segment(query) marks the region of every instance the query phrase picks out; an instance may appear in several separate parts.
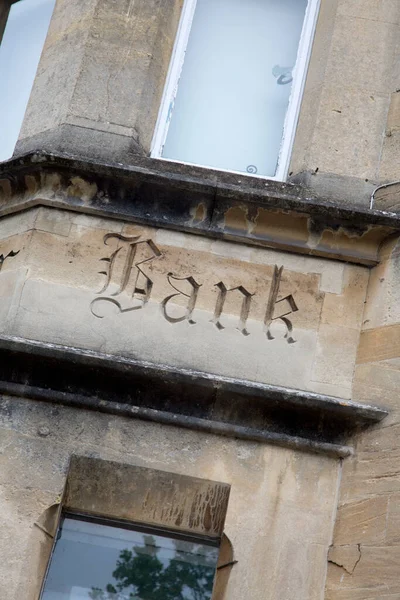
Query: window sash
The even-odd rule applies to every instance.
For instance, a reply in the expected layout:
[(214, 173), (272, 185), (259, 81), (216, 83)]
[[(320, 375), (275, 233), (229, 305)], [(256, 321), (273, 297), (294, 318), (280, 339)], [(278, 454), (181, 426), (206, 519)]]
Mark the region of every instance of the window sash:
[[(266, 179), (284, 181), (287, 177), (304, 88), (314, 35), (320, 2), (320, 0), (308, 0), (299, 43), (296, 62), (292, 73), (293, 79), (289, 103), (284, 122), (283, 134), (280, 147), (276, 172), (274, 176), (254, 175)], [(215, 169), (207, 165), (168, 158), (162, 155), (173, 111), (173, 104), (178, 91), (179, 82), (196, 8), (197, 0), (185, 0), (178, 29), (158, 118), (153, 138), (151, 152), (151, 157), (183, 164), (190, 164)], [(217, 168), (218, 170), (246, 175), (245, 171)]]
[[(63, 559), (62, 555), (57, 554), (57, 546), (62, 538), (64, 542), (73, 542), (113, 551), (119, 552), (126, 546), (128, 550), (136, 545), (141, 548), (143, 543), (139, 539), (141, 535), (155, 537), (155, 552), (161, 551), (161, 556), (166, 553), (171, 554), (175, 542), (185, 545), (179, 550), (185, 555), (177, 559), (181, 562), (200, 566), (204, 565), (209, 571), (211, 567), (210, 559), (205, 551), (196, 554), (190, 554), (190, 550), (183, 547), (187, 544), (196, 544), (201, 547), (213, 549), (214, 571), (214, 583), (216, 572), (220, 539), (212, 538), (203, 535), (187, 533), (149, 525), (77, 513), (63, 512), (61, 516), (39, 598), (44, 599), (54, 594), (58, 597), (58, 592), (49, 590), (48, 586), (55, 560), (59, 563)], [(87, 598), (86, 588), (76, 587), (75, 582), (71, 581), (71, 594)], [(198, 555), (198, 560), (191, 560)], [(115, 530), (115, 535), (111, 534), (112, 530)], [(165, 562), (166, 557), (160, 559)], [(142, 550), (146, 553), (144, 545)]]

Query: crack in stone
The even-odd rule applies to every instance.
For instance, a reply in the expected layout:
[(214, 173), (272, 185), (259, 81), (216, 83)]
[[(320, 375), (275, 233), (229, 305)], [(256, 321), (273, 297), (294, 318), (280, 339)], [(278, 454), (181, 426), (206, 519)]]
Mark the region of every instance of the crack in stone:
[[(358, 556), (353, 565), (349, 567), (349, 561), (344, 558), (343, 560), (330, 558), (328, 557), (328, 562), (333, 564), (344, 569), (349, 575), (353, 575), (356, 568), (360, 561), (362, 556), (361, 549), (361, 545), (359, 542), (356, 546), (358, 551)], [(331, 546), (330, 550), (331, 549), (347, 548), (345, 546)]]

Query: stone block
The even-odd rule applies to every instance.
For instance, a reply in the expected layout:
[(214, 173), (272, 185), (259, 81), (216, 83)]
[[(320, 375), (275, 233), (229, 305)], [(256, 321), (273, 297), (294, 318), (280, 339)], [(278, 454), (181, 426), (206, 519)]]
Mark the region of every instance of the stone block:
[(322, 94), (319, 112), (311, 149), (309, 166), (314, 170), (318, 168), (320, 172), (340, 174), (342, 176), (356, 177), (363, 180), (376, 178), (380, 157), (382, 141), (382, 132), (386, 124), (389, 96), (383, 93), (379, 94), (375, 89), (368, 91), (364, 88), (348, 87), (333, 84), (328, 80)]
[(96, 0), (91, 0), (83, 3), (79, 1), (63, 0), (56, 4), (50, 24), (48, 34), (39, 65), (21, 131), (20, 139), (29, 138), (55, 128), (64, 122), (68, 114), (75, 86), (79, 78), (80, 67), (85, 53), (85, 49)]
[[(364, 18), (363, 14), (352, 17), (348, 15), (342, 17), (339, 12), (336, 19), (329, 60), (326, 72), (326, 79), (330, 85), (351, 89), (368, 90), (370, 95), (389, 94), (392, 90), (392, 68), (394, 57), (394, 52), (398, 31), (398, 26), (387, 22)], [(366, 95), (364, 103), (368, 104), (368, 96)]]
[(388, 116), (386, 130), (386, 135), (389, 136), (394, 132), (400, 129), (400, 92), (395, 92), (391, 94), (391, 98)]
[(4, 250), (5, 244), (5, 240), (10, 237), (25, 233), (33, 229), (34, 229), (36, 220), (38, 213), (38, 209), (33, 208), (33, 209), (15, 215), (11, 215), (0, 221), (1, 254), (8, 251)]
[[(117, 156), (120, 161), (129, 162), (135, 152), (141, 154), (148, 153), (157, 117), (182, 6), (182, 0), (128, 2), (90, 1), (81, 7), (81, 3), (61, 0), (57, 3), (17, 147), (16, 153), (51, 145), (51, 149), (83, 155), (100, 156), (111, 161)], [(123, 127), (125, 132), (107, 132), (108, 142), (103, 139), (102, 147), (97, 151), (90, 146), (90, 140), (96, 141), (106, 125)], [(67, 135), (63, 135), (63, 127), (72, 122)], [(81, 140), (82, 128), (85, 139)]]
[(392, 600), (400, 595), (400, 584), (397, 575), (400, 556), (400, 546), (384, 547), (361, 547), (359, 561), (351, 574), (340, 568), (335, 567), (329, 570), (328, 581), (325, 598), (329, 600), (368, 600)]
[(184, 531), (218, 538), (222, 536), (229, 498), (230, 486), (226, 484), (157, 470), (77, 456), (72, 456), (70, 464), (63, 504), (67, 510), (117, 519), (124, 519), (139, 523)]
[(71, 222), (73, 217), (73, 213), (66, 213), (61, 211), (57, 211), (44, 207), (38, 208), (38, 214), (35, 223), (35, 229), (39, 231), (44, 231), (49, 233), (53, 233), (57, 235), (68, 237), (71, 230)]
[(328, 554), (328, 561), (331, 563), (343, 568), (347, 573), (352, 574), (357, 565), (359, 561), (361, 556), (360, 547), (357, 545), (350, 545), (338, 546), (334, 545), (330, 547)]
[[(253, 249), (229, 242), (212, 240), (189, 234), (151, 228), (42, 207), (35, 217), (34, 230), (30, 231), (26, 242), (11, 236), (2, 248), (20, 250), (19, 255), (5, 261), (2, 276), (24, 265), (30, 275), (17, 296), (9, 295), (14, 318), (7, 321), (8, 332), (12, 335), (131, 357), (234, 377), (321, 392), (321, 384), (332, 395), (350, 396), (355, 355), (368, 275), (367, 269), (324, 259), (292, 255), (268, 249)], [(76, 180), (71, 186), (84, 186)], [(235, 353), (228, 351), (234, 345)]]
[(385, 530), (385, 540), (386, 544), (391, 545), (400, 545), (400, 494), (395, 493), (388, 495), (388, 501), (387, 522)]
[[(289, 169), (289, 177), (307, 170), (309, 163), (309, 158), (314, 130), (316, 123), (316, 116), (321, 98), (323, 88), (322, 84), (316, 85), (314, 79), (309, 76), (314, 72), (311, 70), (308, 75), (305, 89), (303, 94), (300, 113), (297, 127)], [(318, 70), (314, 78), (317, 80), (322, 76), (318, 71), (325, 70), (326, 66), (324, 63), (323, 68)], [(311, 56), (318, 54), (315, 50)]]
[(367, 329), (361, 333), (360, 344), (358, 349), (357, 364), (377, 362), (400, 357), (400, 342), (399, 338), (400, 328), (400, 324), (396, 325), (389, 325), (385, 327), (381, 327), (374, 329)]
[(327, 383), (346, 387), (350, 387), (352, 383), (356, 352), (359, 336), (359, 332), (355, 329), (350, 329), (337, 325), (333, 325), (321, 324), (318, 334), (317, 350), (313, 367), (312, 376), (313, 381), (321, 383)]
[(367, 287), (369, 276), (369, 271), (362, 268), (346, 268), (344, 275), (344, 286), (342, 295), (336, 294), (326, 293), (324, 299), (323, 307), (321, 315), (321, 324), (340, 326), (352, 329), (360, 329), (362, 322), (364, 307), (364, 303), (367, 291)]
[(361, 18), (365, 20), (384, 22), (382, 23), (400, 24), (400, 8), (397, 0), (339, 0), (337, 10), (338, 14), (347, 17)]
[(339, 506), (336, 520), (334, 536), (334, 546), (341, 546), (350, 545), (353, 547), (359, 544), (367, 544), (369, 545), (381, 543), (385, 538), (387, 515), (389, 500), (389, 496), (384, 495), (368, 498), (360, 501), (356, 501)]
[(373, 363), (363, 363), (356, 366), (354, 377), (354, 398), (358, 401), (365, 402), (368, 397), (369, 401), (378, 406), (386, 407), (389, 411), (389, 415), (385, 421), (385, 425), (389, 425), (398, 422), (399, 416), (400, 403), (397, 392), (400, 385), (400, 370), (391, 368), (385, 364)]

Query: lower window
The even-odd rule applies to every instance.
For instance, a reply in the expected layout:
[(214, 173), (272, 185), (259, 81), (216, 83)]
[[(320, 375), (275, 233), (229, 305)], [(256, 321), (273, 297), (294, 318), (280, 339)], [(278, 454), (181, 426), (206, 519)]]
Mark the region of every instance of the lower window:
[(62, 520), (42, 593), (41, 600), (211, 600), (212, 591), (218, 555), (217, 543), (207, 538), (197, 537), (140, 526), (134, 526), (87, 517), (65, 515)]

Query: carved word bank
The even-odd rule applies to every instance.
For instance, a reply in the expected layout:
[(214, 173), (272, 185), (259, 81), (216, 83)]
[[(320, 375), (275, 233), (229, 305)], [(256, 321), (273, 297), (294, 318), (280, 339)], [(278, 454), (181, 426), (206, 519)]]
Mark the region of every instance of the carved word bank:
[[(108, 303), (116, 307), (120, 314), (145, 308), (151, 298), (156, 278), (162, 277), (170, 292), (160, 299), (160, 310), (162, 317), (172, 324), (186, 321), (192, 325), (196, 324), (195, 308), (198, 302), (199, 292), (204, 283), (197, 280), (190, 274), (168, 272), (161, 274), (154, 269), (155, 263), (163, 258), (163, 254), (151, 239), (141, 239), (143, 236), (124, 236), (115, 232), (104, 235), (104, 243), (107, 247), (111, 241), (118, 246), (109, 256), (100, 259), (106, 267), (100, 272), (105, 278), (104, 284), (91, 304), (91, 312), (98, 319), (104, 318), (104, 305)], [(284, 337), (289, 344), (294, 343), (293, 328), (289, 315), (298, 311), (294, 297), (290, 294), (278, 299), (283, 270), (283, 266), (279, 267), (274, 265), (270, 287), (265, 299), (265, 308), (263, 320), (261, 325), (268, 341), (275, 339), (271, 327), (275, 321), (279, 321), (285, 325)], [(210, 323), (220, 332), (226, 327), (222, 324), (224, 309), (226, 314), (226, 301), (234, 295), (239, 299), (238, 320), (236, 329), (245, 336), (250, 335), (247, 324), (255, 294), (241, 285), (230, 286), (228, 282), (216, 279), (212, 284), (217, 292), (213, 313)], [(181, 314), (176, 315), (177, 307)]]

